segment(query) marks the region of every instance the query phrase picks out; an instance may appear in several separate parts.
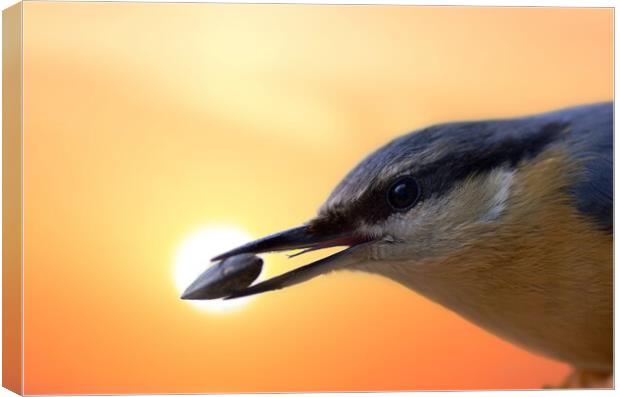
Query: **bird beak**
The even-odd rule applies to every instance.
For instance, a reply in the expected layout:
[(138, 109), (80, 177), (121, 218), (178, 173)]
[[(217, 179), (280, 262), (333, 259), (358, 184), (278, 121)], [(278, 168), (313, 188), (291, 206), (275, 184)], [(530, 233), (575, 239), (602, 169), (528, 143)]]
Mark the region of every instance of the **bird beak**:
[(319, 275), (357, 263), (364, 259), (362, 247), (368, 243), (370, 239), (356, 236), (351, 233), (319, 233), (304, 225), (267, 236), (246, 244), (214, 257), (213, 261), (223, 260), (229, 257), (241, 254), (253, 254), (300, 249), (306, 249), (303, 252), (338, 246), (349, 246), (349, 248), (322, 259), (236, 292), (224, 299), (231, 299), (265, 292), (280, 289), (306, 281)]

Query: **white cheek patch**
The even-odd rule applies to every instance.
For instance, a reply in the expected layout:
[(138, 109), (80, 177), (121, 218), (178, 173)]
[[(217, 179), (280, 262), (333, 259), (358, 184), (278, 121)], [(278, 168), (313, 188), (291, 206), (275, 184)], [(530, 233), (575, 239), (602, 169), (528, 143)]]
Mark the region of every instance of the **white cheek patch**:
[(478, 222), (492, 222), (501, 216), (508, 207), (508, 203), (515, 180), (515, 171), (506, 169), (498, 169), (486, 175), (464, 182), (448, 195), (424, 201), (407, 213), (394, 213), (384, 221), (374, 225), (366, 223), (360, 225), (360, 231), (370, 236), (377, 237), (392, 236), (396, 241), (403, 240), (420, 239), (425, 240), (447, 236), (451, 236), (455, 229), (461, 226)]
[(384, 237), (385, 227), (384, 223), (377, 224), (373, 225), (366, 222), (362, 222), (358, 227), (358, 229), (362, 234), (371, 238), (375, 238)]
[(514, 181), (514, 171), (504, 170), (499, 170), (491, 173), (487, 179), (486, 188), (495, 191), (491, 194), (491, 198), (488, 204), (488, 211), (481, 216), (481, 221), (489, 222), (495, 220), (503, 213), (506, 208), (510, 194), (510, 190)]
[(469, 239), (468, 227), (479, 224), (496, 222), (509, 208), (509, 202), (517, 177), (514, 170), (504, 169), (496, 169), (490, 173), (460, 182), (450, 193), (440, 197), (423, 200), (411, 210), (403, 213), (395, 212), (383, 221), (376, 224), (362, 223), (357, 227), (360, 232), (372, 238), (382, 238), (383, 244), (374, 251), (375, 258), (397, 258), (406, 251), (406, 256), (410, 258), (414, 256), (420, 258), (443, 255), (456, 249), (461, 242)]

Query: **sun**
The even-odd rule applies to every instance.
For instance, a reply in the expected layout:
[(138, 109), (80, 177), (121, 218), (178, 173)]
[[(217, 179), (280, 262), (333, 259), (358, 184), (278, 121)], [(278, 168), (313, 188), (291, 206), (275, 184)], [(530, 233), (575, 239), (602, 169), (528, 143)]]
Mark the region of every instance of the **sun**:
[[(209, 225), (192, 233), (183, 239), (175, 254), (173, 268), (173, 280), (179, 296), (199, 275), (211, 265), (210, 258), (252, 240), (251, 236), (241, 228), (233, 225)], [(232, 300), (187, 300), (183, 301), (199, 309), (211, 312), (229, 312), (247, 305), (253, 297), (246, 297)]]

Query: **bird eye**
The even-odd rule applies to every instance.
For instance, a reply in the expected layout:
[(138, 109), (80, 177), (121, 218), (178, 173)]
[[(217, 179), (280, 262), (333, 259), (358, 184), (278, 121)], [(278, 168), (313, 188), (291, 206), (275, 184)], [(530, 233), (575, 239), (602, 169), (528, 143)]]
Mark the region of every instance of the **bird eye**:
[(397, 210), (405, 210), (411, 208), (418, 200), (420, 196), (420, 190), (416, 181), (410, 177), (404, 177), (392, 184), (387, 193), (387, 201), (391, 207)]

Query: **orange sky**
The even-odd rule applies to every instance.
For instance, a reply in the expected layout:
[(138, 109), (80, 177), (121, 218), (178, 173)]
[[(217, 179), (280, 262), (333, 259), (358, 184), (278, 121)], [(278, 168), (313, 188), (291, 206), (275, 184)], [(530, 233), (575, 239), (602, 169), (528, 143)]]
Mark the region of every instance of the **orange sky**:
[[(25, 393), (141, 393), (534, 388), (559, 382), (568, 370), (565, 365), (528, 353), (483, 331), (399, 285), (376, 276), (342, 272), (257, 298), (241, 309), (225, 313), (205, 312), (181, 300), (173, 281), (175, 253), (187, 236), (217, 222), (238, 226), (256, 237), (301, 223), (310, 218), (340, 178), (368, 152), (401, 133), (435, 122), (526, 114), (576, 104), (613, 98), (612, 10), (356, 6), (63, 3), (24, 3), (24, 105)], [(287, 262), (282, 255), (267, 257), (267, 274), (277, 274), (318, 256), (304, 256)]]

